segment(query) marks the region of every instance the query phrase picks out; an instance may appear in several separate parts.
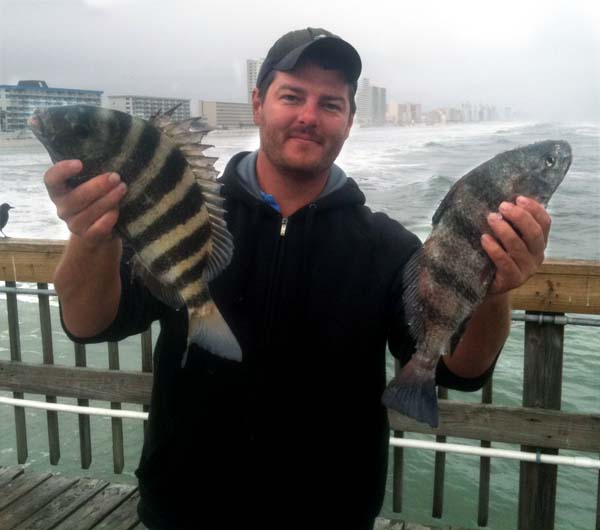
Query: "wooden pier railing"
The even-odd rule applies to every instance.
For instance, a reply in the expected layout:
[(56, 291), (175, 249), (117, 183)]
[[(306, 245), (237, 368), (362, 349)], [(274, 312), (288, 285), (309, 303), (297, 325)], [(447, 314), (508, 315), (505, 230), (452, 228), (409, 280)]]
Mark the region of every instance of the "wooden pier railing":
[[(560, 411), (561, 399), (564, 326), (560, 319), (525, 322), (524, 386), (522, 407), (499, 406), (493, 403), (492, 381), (483, 389), (481, 405), (448, 400), (446, 389), (440, 389), (440, 426), (434, 429), (390, 411), (390, 423), (395, 435), (402, 436), (407, 432), (433, 435), (439, 442), (451, 437), (478, 440), (483, 448), (497, 442), (519, 444), (526, 451), (555, 454), (561, 449), (582, 451), (596, 457), (600, 452), (600, 395), (590, 411), (576, 414)], [(17, 294), (6, 293), (11, 360), (0, 360), (0, 391), (10, 391), (19, 399), (26, 392), (46, 396), (46, 401), (55, 402), (57, 397), (76, 397), (80, 405), (87, 405), (91, 399), (109, 401), (115, 409), (124, 403), (148, 405), (152, 381), (152, 358), (150, 330), (141, 335), (142, 372), (119, 370), (118, 344), (108, 344), (109, 370), (103, 370), (86, 367), (86, 355), (84, 346), (74, 345), (75, 362), (73, 367), (53, 365), (53, 348), (47, 288), (64, 247), (64, 241), (0, 239), (0, 281), (10, 288), (21, 282), (37, 284), (42, 340), (43, 364), (23, 363), (21, 357)], [(534, 277), (513, 295), (513, 308), (527, 311), (528, 315), (600, 314), (600, 262), (580, 261), (547, 261)], [(518, 528), (522, 530), (554, 528), (557, 465), (521, 463), (520, 478)], [(478, 525), (487, 526), (490, 491), (490, 458), (481, 456)], [(432, 515), (442, 517), (445, 465), (445, 453), (436, 453), (436, 460)], [(394, 447), (394, 510), (400, 512), (402, 508), (403, 449)], [(27, 440), (24, 410), (16, 406), (15, 413), (18, 464), (27, 461)], [(89, 467), (91, 459), (89, 416), (79, 415), (79, 428), (82, 468)], [(114, 472), (123, 470), (123, 436), (121, 419), (112, 419)], [(61, 456), (56, 412), (47, 412), (51, 464), (55, 464)], [(596, 530), (600, 530), (600, 475), (599, 471), (596, 513)]]

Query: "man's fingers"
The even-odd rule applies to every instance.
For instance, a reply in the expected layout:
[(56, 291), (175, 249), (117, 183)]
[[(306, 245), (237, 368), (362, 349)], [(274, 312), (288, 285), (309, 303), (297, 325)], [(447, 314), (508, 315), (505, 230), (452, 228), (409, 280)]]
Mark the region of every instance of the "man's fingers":
[(104, 214), (91, 225), (83, 235), (87, 239), (97, 241), (104, 240), (110, 236), (118, 219), (119, 213), (118, 209), (113, 209)]
[(107, 194), (103, 195), (84, 209), (69, 218), (67, 223), (70, 231), (84, 238), (89, 229), (94, 225), (107, 213), (112, 210), (118, 211), (118, 206), (120, 201), (126, 193), (126, 185), (121, 183)]
[(76, 175), (82, 170), (83, 166), (80, 160), (63, 160), (53, 165), (44, 175), (44, 182), (51, 198), (59, 197), (71, 191), (66, 182), (70, 178)]
[(544, 206), (536, 201), (519, 195), (516, 200), (517, 205), (529, 212), (541, 227), (543, 232), (545, 245), (547, 244), (551, 223), (551, 218)]
[[(502, 202), (499, 208), (501, 214), (512, 226), (517, 232), (513, 238), (512, 231), (507, 230), (498, 235), (502, 238), (505, 237), (510, 248), (505, 247), (509, 251), (513, 250), (519, 254), (530, 253), (537, 265), (543, 261), (547, 235), (538, 221), (529, 210), (509, 202)], [(502, 243), (505, 244), (505, 239), (502, 239)]]
[(60, 199), (56, 201), (58, 216), (62, 219), (67, 221), (72, 217), (83, 211), (100, 199), (108, 194), (119, 186), (120, 180), (119, 176), (115, 173), (106, 173), (93, 178), (74, 188)]

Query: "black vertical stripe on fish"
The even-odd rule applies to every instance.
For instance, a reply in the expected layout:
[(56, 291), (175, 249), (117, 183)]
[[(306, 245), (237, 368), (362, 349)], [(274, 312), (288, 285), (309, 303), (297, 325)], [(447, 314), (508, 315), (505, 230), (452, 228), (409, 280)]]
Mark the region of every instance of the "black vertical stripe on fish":
[(206, 245), (210, 239), (211, 235), (211, 229), (208, 221), (180, 241), (166, 252), (153, 261), (150, 266), (151, 270), (158, 275), (163, 274), (179, 263), (191, 257)]
[(148, 123), (144, 123), (142, 131), (130, 157), (124, 162), (118, 171), (123, 181), (129, 184), (134, 181), (137, 177), (148, 165), (154, 156), (160, 143), (160, 131)]
[(475, 220), (469, 217), (460, 209), (453, 209), (445, 215), (445, 222), (452, 227), (455, 233), (462, 238), (467, 241), (474, 250), (481, 251), (481, 237), (482, 233), (480, 228)]
[(465, 182), (465, 190), (468, 191), (475, 201), (485, 204), (490, 211), (494, 212), (498, 210), (499, 204), (499, 198), (504, 197), (506, 194), (502, 188), (498, 186), (496, 182), (482, 174), (481, 181), (475, 180)]
[(442, 327), (448, 329), (453, 328), (456, 324), (456, 318), (454, 315), (450, 316), (446, 315), (437, 307), (432, 303), (426, 303), (426, 301), (423, 305), (426, 321), (431, 322), (435, 322), (436, 327)]
[(182, 199), (177, 203), (175, 207), (164, 212), (147, 228), (142, 232), (136, 235), (135, 239), (142, 242), (146, 247), (154, 241), (167, 234), (180, 225), (184, 224), (198, 214), (202, 204), (202, 194), (199, 186), (191, 186), (186, 192)]
[[(168, 155), (158, 173), (149, 179), (143, 193), (139, 193), (127, 201), (127, 208), (122, 210), (123, 214), (119, 219), (119, 224), (126, 226), (133, 222), (143, 215), (150, 209), (160, 205), (160, 201), (165, 195), (174, 190), (178, 183), (183, 179), (186, 170), (188, 166), (184, 158), (179, 151), (174, 149)], [(204, 204), (204, 199), (198, 186), (194, 184), (193, 187), (198, 188), (199, 205)]]
[(442, 286), (449, 286), (464, 299), (473, 304), (478, 303), (481, 297), (479, 293), (477, 292), (456, 273), (437, 263), (428, 259), (427, 266), (431, 276), (435, 282)]
[(117, 156), (121, 153), (123, 142), (131, 130), (132, 122), (132, 118), (129, 114), (123, 113), (117, 113), (111, 114), (111, 118), (107, 120), (103, 119), (103, 115), (107, 113), (107, 109), (98, 107), (91, 117), (90, 122), (84, 126), (88, 128), (88, 132), (92, 131), (94, 126), (92, 121), (104, 124), (104, 132), (106, 151), (102, 154), (106, 158), (112, 158)]
[(203, 276), (205, 273), (206, 266), (209, 258), (208, 254), (204, 254), (197, 263), (192, 266), (186, 270), (184, 270), (180, 276), (175, 279), (174, 284), (178, 290), (183, 290), (187, 286), (198, 281), (202, 280)]

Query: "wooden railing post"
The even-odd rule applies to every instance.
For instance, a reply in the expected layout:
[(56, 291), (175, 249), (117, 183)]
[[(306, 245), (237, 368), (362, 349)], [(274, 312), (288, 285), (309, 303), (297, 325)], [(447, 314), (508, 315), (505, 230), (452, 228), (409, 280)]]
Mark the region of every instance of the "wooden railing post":
[[(559, 325), (544, 323), (526, 322), (525, 327), (525, 346), (523, 406), (559, 410), (561, 406), (561, 399), (564, 327)], [(554, 530), (557, 472), (557, 466), (533, 463), (520, 463), (520, 482), (518, 524), (518, 530)], [(556, 449), (541, 449), (529, 446), (522, 446), (522, 450), (533, 452), (539, 451), (546, 454), (558, 454)]]

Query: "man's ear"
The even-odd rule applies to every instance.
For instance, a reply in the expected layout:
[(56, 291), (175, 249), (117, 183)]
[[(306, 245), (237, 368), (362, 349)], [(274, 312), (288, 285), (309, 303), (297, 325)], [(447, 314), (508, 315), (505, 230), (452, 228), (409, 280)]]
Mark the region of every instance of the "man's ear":
[(252, 92), (252, 106), (254, 125), (261, 125), (261, 111), (262, 103), (259, 97), (259, 91), (257, 87), (255, 87)]

